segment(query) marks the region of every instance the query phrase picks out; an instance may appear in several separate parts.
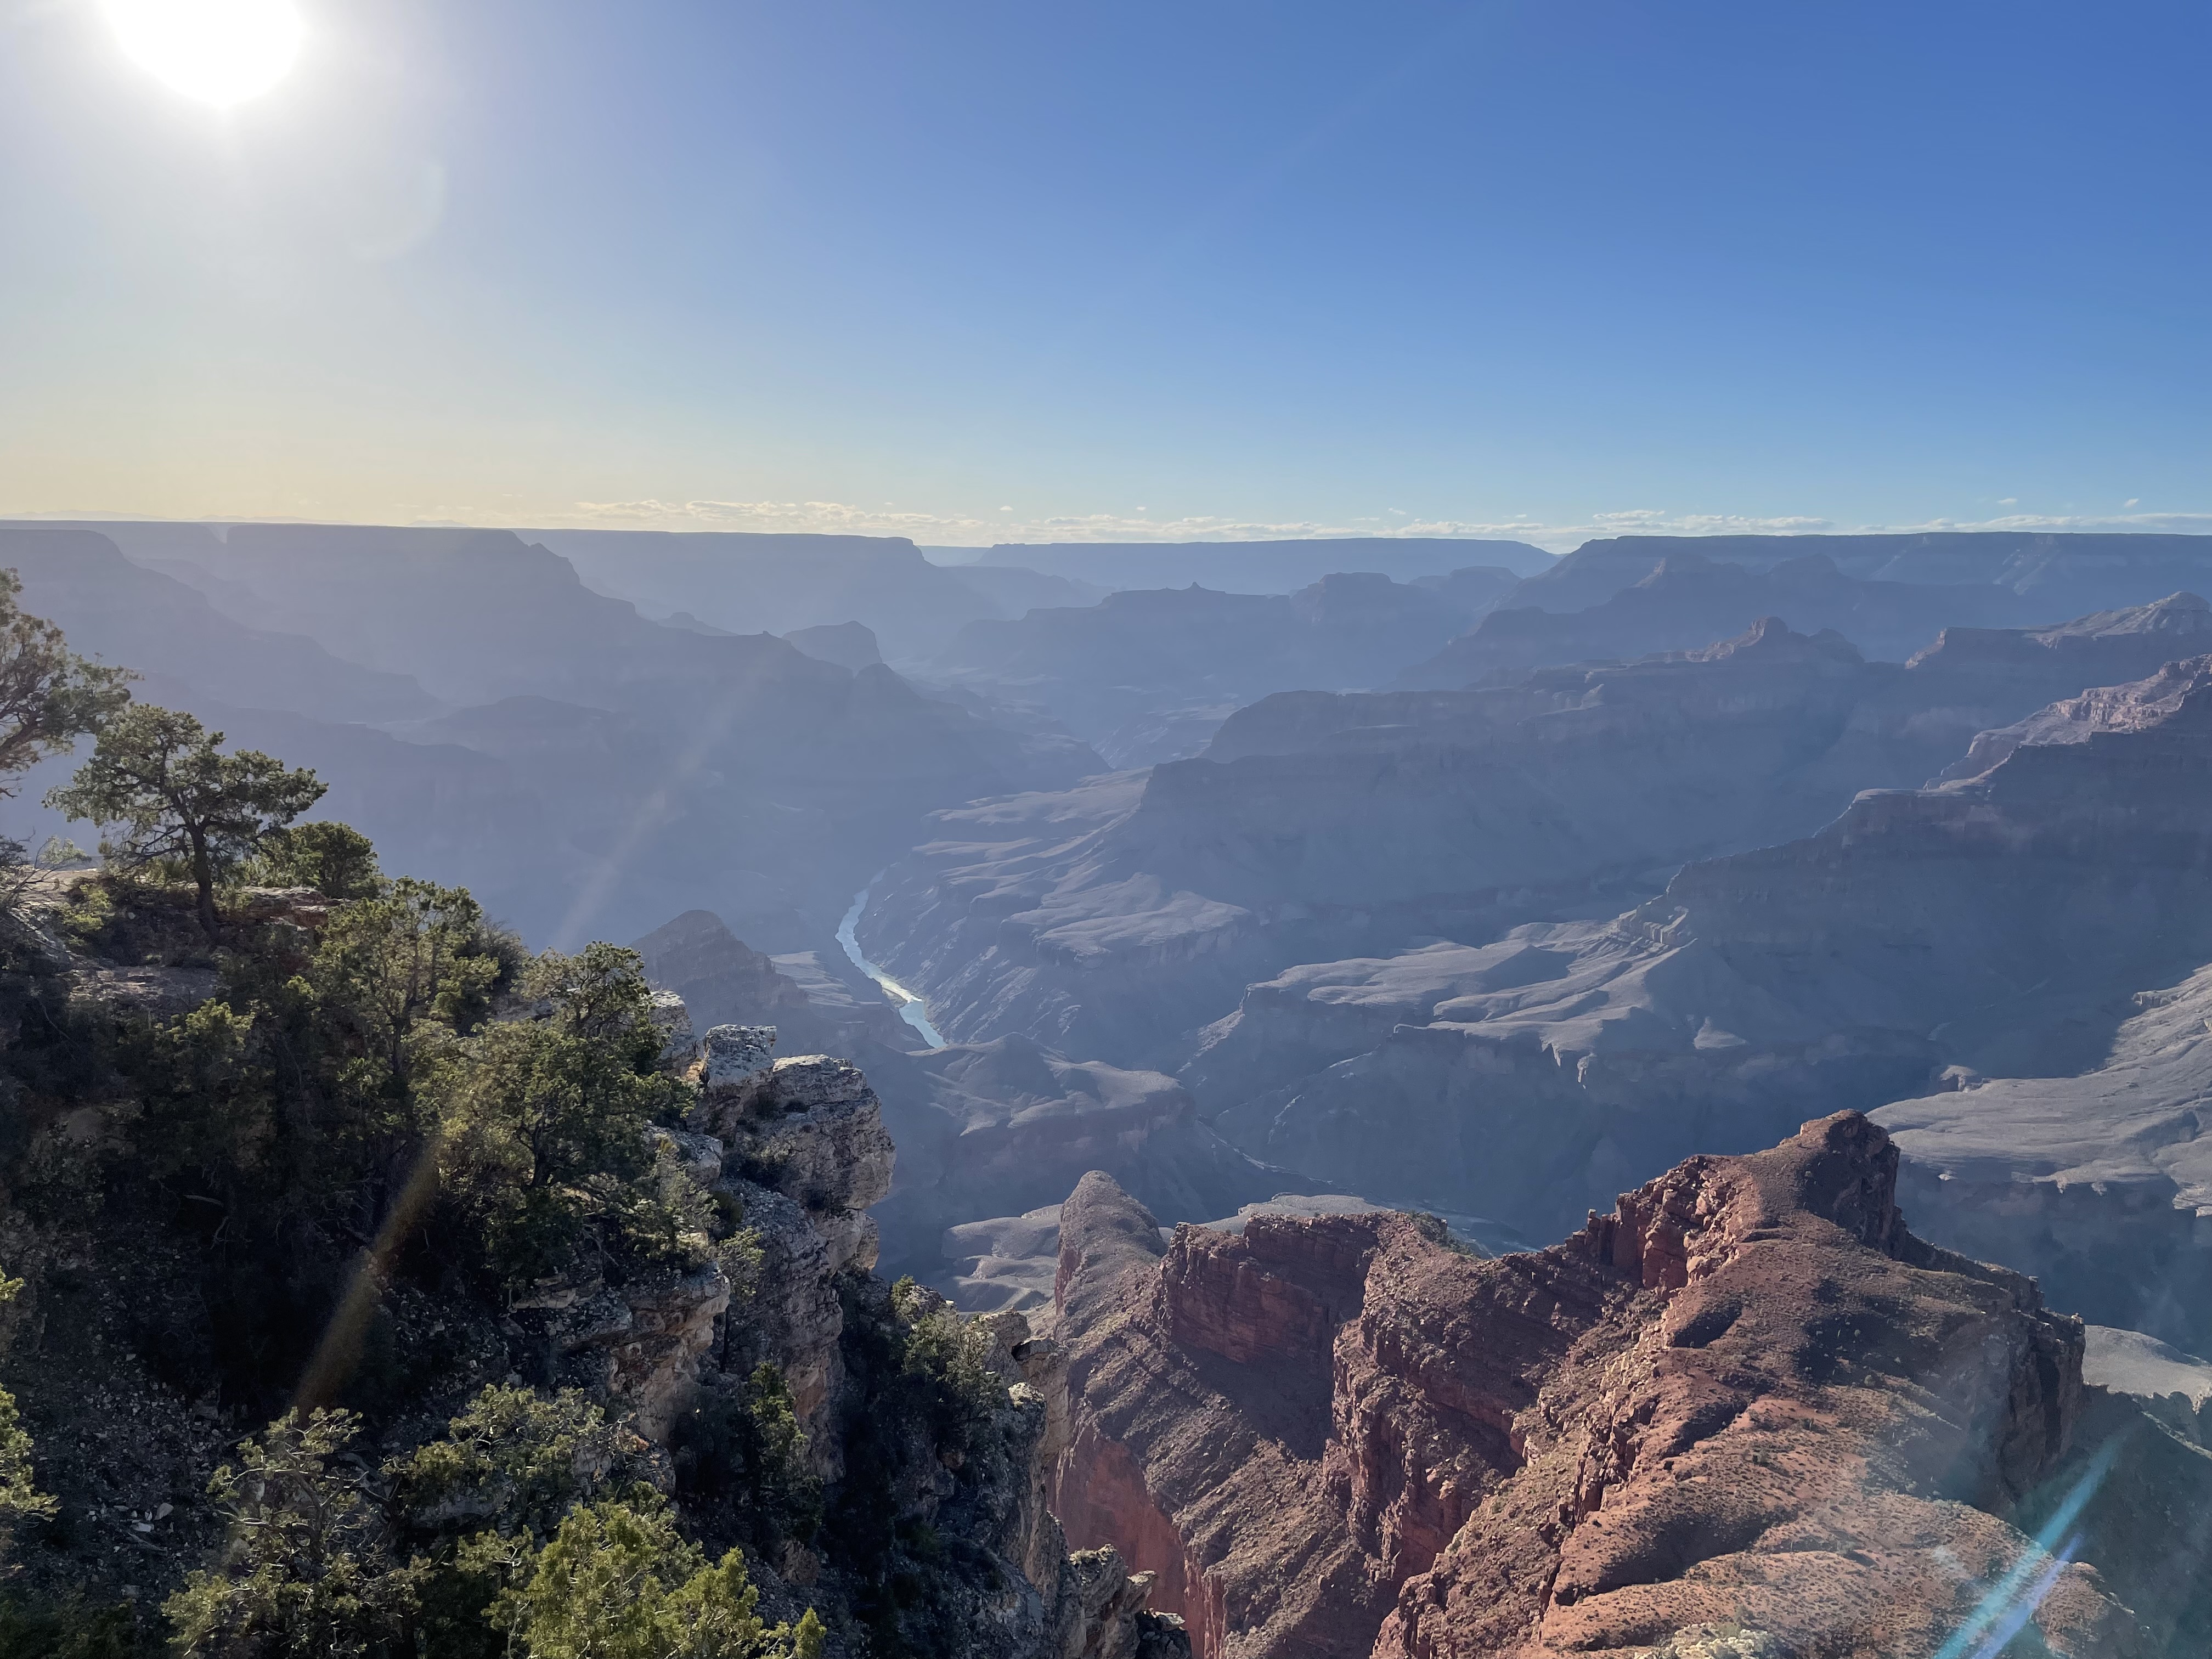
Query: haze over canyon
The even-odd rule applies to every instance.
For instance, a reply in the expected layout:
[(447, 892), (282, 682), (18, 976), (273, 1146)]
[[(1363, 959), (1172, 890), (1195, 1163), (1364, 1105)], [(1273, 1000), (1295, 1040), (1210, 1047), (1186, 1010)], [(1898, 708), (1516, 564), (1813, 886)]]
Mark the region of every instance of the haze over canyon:
[[(220, 1518), (191, 1488), (206, 1423), (261, 1410), (289, 1362), (173, 1382), (131, 1285), (58, 1265), (105, 1226), (52, 1211), (54, 1148), (100, 1147), (161, 1204), (237, 1208), (272, 1151), (150, 1150), (155, 1085), (223, 1008), (248, 1047), (280, 1030), (283, 975), (336, 1008), (339, 943), (401, 874), (482, 906), (483, 1014), (422, 1003), (391, 1088), (438, 1099), (441, 1047), (563, 1025), (588, 962), (649, 1003), (647, 1177), (697, 1194), (698, 1254), (670, 1268), (620, 1229), (507, 1280), (434, 1231), (387, 1260), (388, 1293), (331, 1396), (367, 1414), (385, 1457), (429, 1457), (503, 1376), (613, 1414), (686, 1515), (732, 1540), (768, 1611), (820, 1619), (829, 1650), (1206, 1656), (1935, 1653), (1963, 1630), (2080, 1657), (2193, 1651), (2212, 1632), (2194, 1553), (2212, 1529), (2212, 1169), (2198, 1161), (2212, 1000), (2212, 537), (2033, 533), (1601, 538), (1564, 556), (1480, 539), (994, 549), (967, 562), (899, 538), (25, 520), (0, 525), (19, 605), (130, 689), (328, 787), (301, 823), (350, 825), (386, 872), (351, 889), (237, 866), (207, 939), (166, 915), (158, 869), (55, 851), (11, 901), (19, 1006), (100, 1028), (97, 1084), (19, 1036), (9, 1264), (36, 1284), (7, 1364), (62, 1513), (103, 1510), (85, 1399), (103, 1351), (56, 1334), (70, 1320), (139, 1356), (105, 1386), (167, 1436), (160, 1540)], [(61, 786), (94, 750), (88, 735), (27, 766), (7, 829), (27, 847), (71, 831)], [(244, 1296), (214, 1229), (132, 1270), (162, 1298)], [(50, 1539), (41, 1583), (123, 1583), (96, 1534)], [(283, 1292), (316, 1326), (359, 1248), (321, 1220), (325, 1268)], [(423, 1499), (362, 1549), (458, 1549)]]

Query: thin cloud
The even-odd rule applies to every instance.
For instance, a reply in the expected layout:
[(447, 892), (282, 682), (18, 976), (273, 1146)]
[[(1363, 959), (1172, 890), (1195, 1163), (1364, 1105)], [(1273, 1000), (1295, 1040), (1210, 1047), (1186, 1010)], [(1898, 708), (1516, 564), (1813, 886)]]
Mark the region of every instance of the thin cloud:
[(906, 537), (925, 545), (981, 545), (997, 543), (1252, 541), (1374, 537), (1508, 539), (1564, 552), (1592, 539), (1627, 535), (1705, 536), (2039, 530), (2212, 533), (2212, 514), (2009, 514), (1982, 520), (1936, 519), (1914, 523), (1848, 525), (1810, 515), (1761, 515), (1638, 507), (1594, 513), (1580, 522), (1558, 522), (1523, 514), (1496, 521), (1370, 516), (1343, 520), (1253, 520), (1218, 515), (1154, 516), (1144, 511), (1020, 517), (1001, 508), (988, 514), (932, 513), (825, 501), (646, 501), (580, 502), (565, 514), (511, 520), (532, 527), (608, 528), (854, 534)]
[(1595, 538), (1626, 534), (1800, 533), (1834, 528), (1827, 520), (1808, 517), (1766, 517), (1633, 509), (1594, 514), (1587, 523), (1557, 524), (1523, 516), (1495, 522), (1416, 518), (1400, 508), (1388, 508), (1390, 519), (1250, 520), (1216, 515), (1153, 516), (1146, 513), (1068, 514), (1022, 520), (1001, 507), (994, 515), (889, 511), (828, 501), (777, 502), (696, 500), (676, 502), (650, 500), (616, 502), (580, 502), (560, 526), (541, 519), (539, 527), (603, 527), (902, 535), (927, 545), (984, 543), (1250, 541), (1372, 537), (1509, 539), (1563, 550)]
[(2212, 513), (2123, 513), (2105, 515), (2018, 514), (1983, 520), (1932, 520), (1918, 523), (1865, 526), (1868, 533), (1905, 533), (1989, 531), (2040, 531), (2065, 532), (2212, 533)]

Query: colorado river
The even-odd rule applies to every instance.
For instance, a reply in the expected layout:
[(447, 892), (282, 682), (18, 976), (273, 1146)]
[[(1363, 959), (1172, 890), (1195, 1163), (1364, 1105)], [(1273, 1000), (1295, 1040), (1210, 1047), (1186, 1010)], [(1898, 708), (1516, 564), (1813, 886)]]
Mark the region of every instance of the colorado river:
[(942, 1048), (947, 1044), (929, 1021), (922, 999), (888, 975), (866, 957), (857, 940), (856, 927), (872, 888), (872, 882), (858, 893), (837, 930), (836, 939), (849, 959), (881, 988), (899, 1010), (902, 1018), (921, 1036), (931, 1048)]

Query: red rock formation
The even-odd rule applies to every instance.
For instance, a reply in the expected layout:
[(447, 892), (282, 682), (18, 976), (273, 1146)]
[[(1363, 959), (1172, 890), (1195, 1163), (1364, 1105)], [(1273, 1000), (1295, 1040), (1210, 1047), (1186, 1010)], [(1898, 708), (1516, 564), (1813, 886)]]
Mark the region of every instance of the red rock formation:
[(2012, 1521), (2062, 1467), (2083, 1406), (2081, 1325), (2044, 1311), (2033, 1281), (1932, 1249), (1911, 1236), (1893, 1203), (1897, 1155), (1879, 1127), (1843, 1113), (1761, 1155), (1691, 1159), (1553, 1249), (1487, 1261), (1455, 1250), (1431, 1222), (1401, 1215), (1255, 1218), (1243, 1237), (1185, 1226), (1164, 1247), (1150, 1218), (1102, 1176), (1088, 1176), (1063, 1210), (1059, 1301), (1075, 1439), (1058, 1477), (1054, 1504), (1076, 1545), (1109, 1543), (1159, 1577), (1154, 1601), (1185, 1613), (1200, 1659), (1342, 1655), (1413, 1659), (1689, 1650), (1714, 1630), (1749, 1629), (1744, 1652), (1881, 1656), (1934, 1652), (2018, 1563), (2051, 1577), (2033, 1620), (2049, 1654), (2110, 1659), (2137, 1652), (2138, 1622), (2089, 1565), (2042, 1563)]

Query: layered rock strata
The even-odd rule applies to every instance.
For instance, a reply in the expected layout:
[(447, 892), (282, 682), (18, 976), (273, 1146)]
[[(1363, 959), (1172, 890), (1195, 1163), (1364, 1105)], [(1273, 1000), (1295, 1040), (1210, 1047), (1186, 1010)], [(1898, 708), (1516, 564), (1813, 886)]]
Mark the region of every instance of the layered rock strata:
[(1333, 574), (1294, 592), (1224, 593), (1196, 586), (1114, 592), (1088, 607), (1032, 610), (1018, 621), (973, 621), (962, 630), (933, 665), (957, 681), (1034, 700), (1121, 764), (1145, 763), (1168, 755), (1133, 755), (1132, 727), (1195, 708), (1231, 708), (1273, 692), (1296, 688), (1339, 689), (1382, 684), (1444, 645), (1516, 580), (1506, 570), (1468, 570), (1449, 584), (1402, 585), (1381, 574)]
[(2203, 1598), (2167, 1547), (2145, 1552), (2134, 1502), (2153, 1489), (2185, 1515), (2212, 1492), (2212, 1458), (2082, 1380), (2083, 1328), (2044, 1310), (2032, 1280), (1932, 1248), (1910, 1233), (1893, 1200), (1898, 1154), (1878, 1127), (1841, 1113), (1756, 1156), (1692, 1158), (1552, 1249), (1485, 1261), (1451, 1249), (1433, 1227), (1406, 1215), (1255, 1217), (1240, 1237), (1182, 1227), (1164, 1243), (1148, 1215), (1101, 1177), (1089, 1177), (1065, 1206), (1058, 1298), (1074, 1437), (1057, 1482), (1058, 1510), (1075, 1542), (1109, 1541), (1160, 1578), (1156, 1596), (1184, 1612), (1200, 1656), (1477, 1656), (1717, 1652), (1723, 1636), (1762, 1655), (1918, 1655), (2030, 1629), (2044, 1652), (2075, 1659), (2160, 1651), (2203, 1629)]
[[(934, 838), (893, 869), (860, 924), (874, 957), (927, 994), (941, 1030), (959, 1041), (1014, 1033), (1121, 1065), (1172, 1066), (1195, 1029), (1231, 1011), (1244, 986), (1297, 963), (1397, 946), (1422, 933), (1479, 939), (1538, 915), (1608, 912), (1656, 889), (1681, 859), (1813, 827), (1849, 799), (1864, 767), (1821, 772), (1863, 691), (1868, 666), (1840, 641), (1811, 641), (1775, 626), (1692, 659), (1565, 673), (1508, 691), (1374, 696), (1290, 693), (1233, 716), (1206, 757), (1086, 784), (1066, 794), (983, 803), (939, 817)], [(1917, 757), (1911, 781), (1933, 769)]]
[[(1237, 1060), (1308, 1003), (1346, 1004), (1334, 1024), (1350, 1042), (1406, 1011), (1380, 1042), (1233, 1104), (1214, 1121), (1255, 1157), (1333, 1176), (1368, 1196), (1487, 1212), (1540, 1237), (1584, 1206), (1701, 1146), (1738, 1151), (1772, 1138), (1780, 1115), (1803, 1105), (1870, 1109), (1905, 1097), (1928, 1097), (1900, 1130), (1955, 1122), (1949, 1145), (1966, 1153), (1978, 1119), (1995, 1148), (2008, 1133), (2002, 1092), (1958, 1085), (1989, 1077), (2027, 1079), (2013, 1097), (2046, 1101), (2016, 1118), (2015, 1163), (1975, 1166), (2014, 1191), (2027, 1234), (2044, 1203), (2015, 1183), (2084, 1169), (2124, 1151), (2131, 1110), (2151, 1101), (2124, 1066), (2108, 1090), (2082, 1074), (2108, 1063), (2126, 1021), (2151, 1018), (2134, 994), (2181, 986), (2212, 951), (2212, 658), (2087, 700), (2109, 715), (2080, 742), (2021, 744), (1983, 776), (1919, 791), (1869, 792), (1817, 836), (1686, 866), (1662, 897), (1605, 925), (1525, 929), (1485, 950), (1300, 970), (1247, 999), (1255, 1031), (1218, 1030), (1205, 1084), (1235, 1078)], [(2140, 1122), (2147, 1164), (2181, 1158), (2190, 1121), (2172, 1092)], [(1978, 1234), (1960, 1240), (2024, 1265), (2048, 1261)], [(2168, 1045), (2167, 1085), (2183, 1088), (2194, 1050)], [(1936, 1237), (1951, 1239), (1948, 1201), (1924, 1210)], [(2134, 1312), (2081, 1304), (2107, 1323), (2134, 1323)], [(2112, 1096), (2099, 1129), (2084, 1116), (2100, 1091)]]
[(2212, 538), (2188, 535), (2090, 534), (2039, 532), (1950, 532), (1910, 534), (1807, 535), (1629, 536), (1594, 539), (1525, 580), (1504, 604), (1559, 612), (1582, 611), (1641, 580), (1664, 562), (1686, 552), (1761, 573), (1817, 554), (1847, 576), (1863, 580), (1911, 585), (1998, 585), (2021, 596), (2043, 617), (2067, 617), (2112, 607), (2140, 605), (2176, 588), (2201, 586), (2212, 563)]
[(1520, 923), (1604, 918), (1657, 892), (1681, 863), (1810, 836), (1868, 788), (1915, 788), (1963, 756), (1978, 731), (2007, 726), (2086, 687), (2136, 680), (2172, 658), (2212, 647), (2212, 609), (2181, 593), (2139, 609), (2030, 631), (1951, 628), (1908, 664), (1867, 662), (1839, 639), (1807, 637), (1771, 621), (1721, 645), (1634, 663), (1541, 671), (1492, 690), (1280, 695), (1232, 715), (1203, 757), (1054, 793), (979, 803), (936, 817), (932, 841), (891, 870), (860, 925), (872, 955), (927, 995), (940, 1030), (963, 1042), (1014, 1033), (1114, 1063), (1174, 1070), (1189, 1057), (1201, 1027), (1232, 1013), (1248, 988), (1300, 964), (1393, 956), (1439, 939), (1479, 946)]

